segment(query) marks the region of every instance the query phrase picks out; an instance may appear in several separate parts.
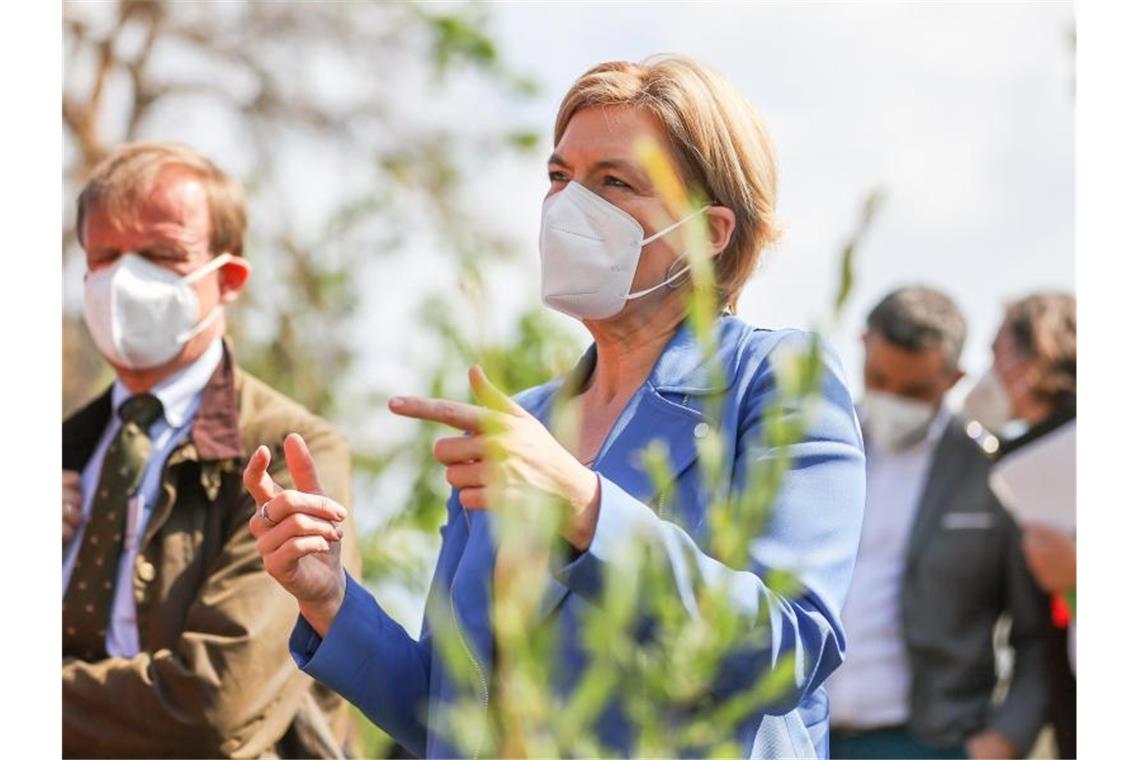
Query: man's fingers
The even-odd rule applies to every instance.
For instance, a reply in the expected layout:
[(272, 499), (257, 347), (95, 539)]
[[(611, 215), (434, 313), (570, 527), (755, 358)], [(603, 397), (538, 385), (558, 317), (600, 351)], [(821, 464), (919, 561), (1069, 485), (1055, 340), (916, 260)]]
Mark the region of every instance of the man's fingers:
[(481, 432), (493, 419), (493, 414), (478, 406), (454, 401), (438, 399), (427, 399), (416, 397), (394, 397), (389, 402), (389, 407), (392, 412), (403, 416), (438, 422), (465, 431), (475, 433)]
[(495, 386), (486, 375), (481, 366), (475, 365), (469, 369), (469, 382), (476, 398), (480, 403), (492, 410), (517, 416), (524, 416), (528, 413), (508, 395)]
[(329, 543), (321, 536), (308, 535), (292, 538), (283, 543), (278, 549), (264, 559), (265, 567), (270, 574), (276, 576), (286, 576), (298, 560), (307, 555), (327, 552), (331, 549)]
[(77, 511), (81, 508), (82, 502), (82, 493), (79, 488), (65, 486), (62, 491), (62, 500), (63, 504), (71, 506), (73, 511)]
[(65, 489), (69, 488), (80, 488), (81, 478), (80, 473), (76, 471), (62, 470), (62, 483)]
[(484, 455), (486, 440), (483, 435), (463, 435), (461, 436), (451, 436), (438, 439), (433, 445), (433, 456), (436, 460), (445, 465), (482, 459)]
[(459, 499), (460, 503), (465, 509), (472, 510), (482, 510), (487, 508), (487, 488), (483, 487), (472, 487), (470, 488), (464, 488), (459, 491)]
[(330, 544), (338, 542), (343, 537), (343, 530), (326, 520), (318, 519), (302, 513), (297, 513), (290, 516), (275, 526), (271, 527), (258, 538), (258, 549), (260, 554), (267, 557), (274, 552), (290, 539), (301, 536), (319, 536), (323, 538)]
[(251, 457), (243, 474), (243, 484), (254, 500), (255, 504), (259, 506), (269, 501), (283, 490), (272, 479), (268, 472), (268, 467), (271, 460), (269, 448), (263, 445), (258, 447)]
[(324, 493), (319, 481), (314, 461), (303, 438), (299, 434), (293, 433), (285, 437), (284, 448), (287, 465), (297, 489), (310, 493), (319, 494)]
[(347, 510), (331, 499), (320, 494), (313, 494), (291, 489), (283, 491), (267, 502), (255, 517), (264, 521), (267, 515), (272, 524), (280, 523), (295, 513), (302, 513), (326, 520), (340, 522), (347, 518)]
[(83, 516), (78, 501), (65, 505), (62, 517), (64, 523), (77, 528), (83, 520)]

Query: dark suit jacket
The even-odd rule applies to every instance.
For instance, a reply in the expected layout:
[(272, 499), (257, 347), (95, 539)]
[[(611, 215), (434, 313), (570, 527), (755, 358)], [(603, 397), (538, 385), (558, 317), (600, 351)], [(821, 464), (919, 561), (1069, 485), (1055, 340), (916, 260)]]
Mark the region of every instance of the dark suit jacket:
[[(1027, 753), (1045, 720), (1047, 684), (1044, 639), (1045, 625), (1041, 594), (1026, 567), (1021, 548), (1020, 530), (988, 487), (989, 460), (964, 430), (962, 419), (953, 418), (934, 452), (929, 475), (911, 533), (902, 596), (903, 623), (913, 675), (909, 729), (916, 737), (936, 745), (962, 744), (970, 734), (992, 728), (1015, 743), (1022, 754)], [(1001, 704), (991, 704), (996, 684), (993, 638), (995, 624), (1004, 613), (1011, 618), (1010, 642), (1016, 654), (1009, 691)]]

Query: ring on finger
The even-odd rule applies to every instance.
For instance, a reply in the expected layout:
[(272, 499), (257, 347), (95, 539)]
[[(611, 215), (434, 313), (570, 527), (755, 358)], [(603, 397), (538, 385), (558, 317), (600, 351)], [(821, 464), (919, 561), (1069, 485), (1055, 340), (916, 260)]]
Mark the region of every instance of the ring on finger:
[(272, 526), (278, 525), (278, 521), (273, 520), (269, 515), (267, 509), (269, 501), (260, 506), (259, 513), (260, 517), (267, 523)]
[(66, 514), (70, 516), (74, 513), (75, 509), (75, 505), (70, 502), (63, 502), (63, 509)]

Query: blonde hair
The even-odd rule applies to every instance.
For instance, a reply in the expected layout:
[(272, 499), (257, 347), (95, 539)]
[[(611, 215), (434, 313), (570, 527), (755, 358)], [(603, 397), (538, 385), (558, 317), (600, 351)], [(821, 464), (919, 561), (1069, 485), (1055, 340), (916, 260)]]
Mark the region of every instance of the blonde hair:
[(564, 96), (555, 121), (554, 141), (557, 145), (575, 112), (595, 106), (627, 106), (644, 109), (656, 118), (669, 138), (669, 149), (685, 182), (705, 194), (714, 204), (728, 207), (735, 213), (736, 225), (729, 243), (713, 263), (721, 306), (734, 312), (741, 291), (757, 267), (761, 251), (779, 238), (780, 228), (775, 216), (777, 193), (777, 168), (773, 146), (763, 121), (753, 105), (721, 75), (689, 57), (658, 54), (638, 63), (617, 61), (599, 64), (581, 76)]
[(238, 256), (243, 254), (247, 215), (245, 194), (241, 185), (214, 165), (208, 158), (188, 147), (172, 143), (129, 143), (121, 146), (96, 166), (79, 196), (77, 203), (76, 229), (79, 242), (83, 245), (83, 226), (88, 209), (98, 206), (116, 219), (133, 219), (139, 205), (144, 205), (158, 180), (167, 171), (184, 171), (201, 182), (206, 192), (210, 219), (210, 248), (213, 256), (225, 252)]

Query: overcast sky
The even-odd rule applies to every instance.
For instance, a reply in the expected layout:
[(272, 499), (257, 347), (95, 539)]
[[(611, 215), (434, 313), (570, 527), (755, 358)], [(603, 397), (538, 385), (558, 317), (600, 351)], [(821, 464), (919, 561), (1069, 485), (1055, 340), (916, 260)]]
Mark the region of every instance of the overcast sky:
[[(491, 101), (475, 118), (512, 118), (541, 128), (546, 151), (558, 100), (576, 76), (600, 61), (618, 59), (636, 60), (659, 51), (691, 55), (719, 69), (759, 107), (773, 135), (781, 167), (779, 211), (788, 231), (741, 299), (741, 316), (760, 326), (813, 326), (826, 314), (835, 290), (838, 249), (855, 222), (863, 195), (870, 187), (884, 187), (888, 197), (857, 263), (858, 280), (845, 324), (832, 336), (853, 381), (858, 385), (860, 320), (879, 297), (899, 283), (922, 282), (945, 289), (964, 309), (971, 331), (964, 365), (972, 373), (984, 369), (1001, 302), (1039, 288), (1074, 289), (1074, 119), (1070, 33), (1073, 13), (1070, 3), (1002, 4), (519, 3), (494, 5), (491, 20), (505, 60), (536, 78), (543, 90), (535, 101)], [(470, 199), (487, 223), (536, 251), (515, 304), (509, 295), (502, 301), (504, 311), (537, 297), (537, 234), (541, 199), (547, 186), (543, 154), (504, 162), (481, 177)]]

